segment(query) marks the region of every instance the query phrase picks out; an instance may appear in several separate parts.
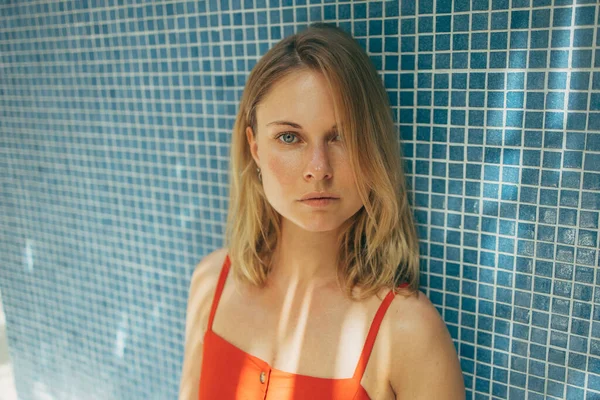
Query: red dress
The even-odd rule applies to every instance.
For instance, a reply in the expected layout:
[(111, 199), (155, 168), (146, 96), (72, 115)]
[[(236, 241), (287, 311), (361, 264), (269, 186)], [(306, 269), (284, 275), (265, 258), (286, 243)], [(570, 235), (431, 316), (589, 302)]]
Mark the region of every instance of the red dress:
[[(329, 379), (290, 373), (272, 368), (267, 362), (241, 350), (212, 331), (212, 325), (217, 307), (230, 266), (230, 260), (228, 255), (223, 265), (213, 300), (207, 328), (204, 336), (199, 395), (199, 400), (228, 400), (232, 399), (257, 400), (318, 399), (371, 400), (360, 383), (370, 355), (382, 319), (394, 296), (392, 289), (383, 300), (373, 320), (357, 366), (352, 377), (344, 379)], [(405, 283), (401, 287), (409, 284)]]

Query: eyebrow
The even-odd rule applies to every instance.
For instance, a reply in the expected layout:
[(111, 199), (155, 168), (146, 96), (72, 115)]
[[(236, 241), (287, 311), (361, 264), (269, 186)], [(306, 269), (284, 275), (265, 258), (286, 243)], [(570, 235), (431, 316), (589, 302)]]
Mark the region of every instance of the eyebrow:
[[(302, 129), (302, 126), (296, 123), (289, 121), (280, 120), (276, 120), (269, 123), (265, 126), (276, 125), (285, 125), (293, 127), (297, 129)], [(337, 128), (337, 124), (335, 124), (330, 128), (329, 132), (334, 132)]]

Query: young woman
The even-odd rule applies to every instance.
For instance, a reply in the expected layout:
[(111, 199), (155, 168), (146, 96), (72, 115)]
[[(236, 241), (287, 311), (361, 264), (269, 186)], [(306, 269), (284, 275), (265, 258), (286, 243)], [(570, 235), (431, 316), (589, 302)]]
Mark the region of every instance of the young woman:
[(408, 202), (400, 150), (385, 88), (366, 53), (353, 38), (338, 28), (315, 23), (303, 31), (280, 41), (254, 66), (243, 93), (232, 137), (230, 202), (225, 247), (209, 254), (198, 264), (191, 280), (187, 313), (185, 350), (179, 399), (464, 399), (465, 393), (459, 361), (448, 330), (432, 303), (418, 290), (419, 270), (418, 240)]

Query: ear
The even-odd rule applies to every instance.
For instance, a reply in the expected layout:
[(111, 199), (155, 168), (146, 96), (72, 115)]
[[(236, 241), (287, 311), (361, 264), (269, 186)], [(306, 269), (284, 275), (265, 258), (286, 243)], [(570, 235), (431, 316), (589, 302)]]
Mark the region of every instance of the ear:
[(246, 135), (248, 143), (250, 148), (251, 154), (257, 165), (260, 165), (259, 161), (258, 150), (258, 145), (253, 131), (251, 127), (249, 125), (246, 129)]

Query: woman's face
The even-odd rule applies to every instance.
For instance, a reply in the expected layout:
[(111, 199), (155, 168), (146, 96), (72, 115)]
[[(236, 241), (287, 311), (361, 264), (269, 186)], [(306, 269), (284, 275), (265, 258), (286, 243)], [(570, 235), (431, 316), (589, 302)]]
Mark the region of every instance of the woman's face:
[[(363, 207), (351, 170), (345, 146), (335, 130), (335, 119), (333, 99), (324, 76), (316, 72), (305, 70), (294, 72), (277, 82), (258, 106), (256, 112), (257, 129), (256, 138), (252, 135), (252, 128), (248, 127), (246, 133), (252, 155), (262, 174), (262, 182), (267, 200), (281, 216), (306, 230), (318, 232), (334, 230)], [(304, 195), (314, 191), (331, 193), (339, 198), (322, 207), (313, 207), (300, 200)]]

